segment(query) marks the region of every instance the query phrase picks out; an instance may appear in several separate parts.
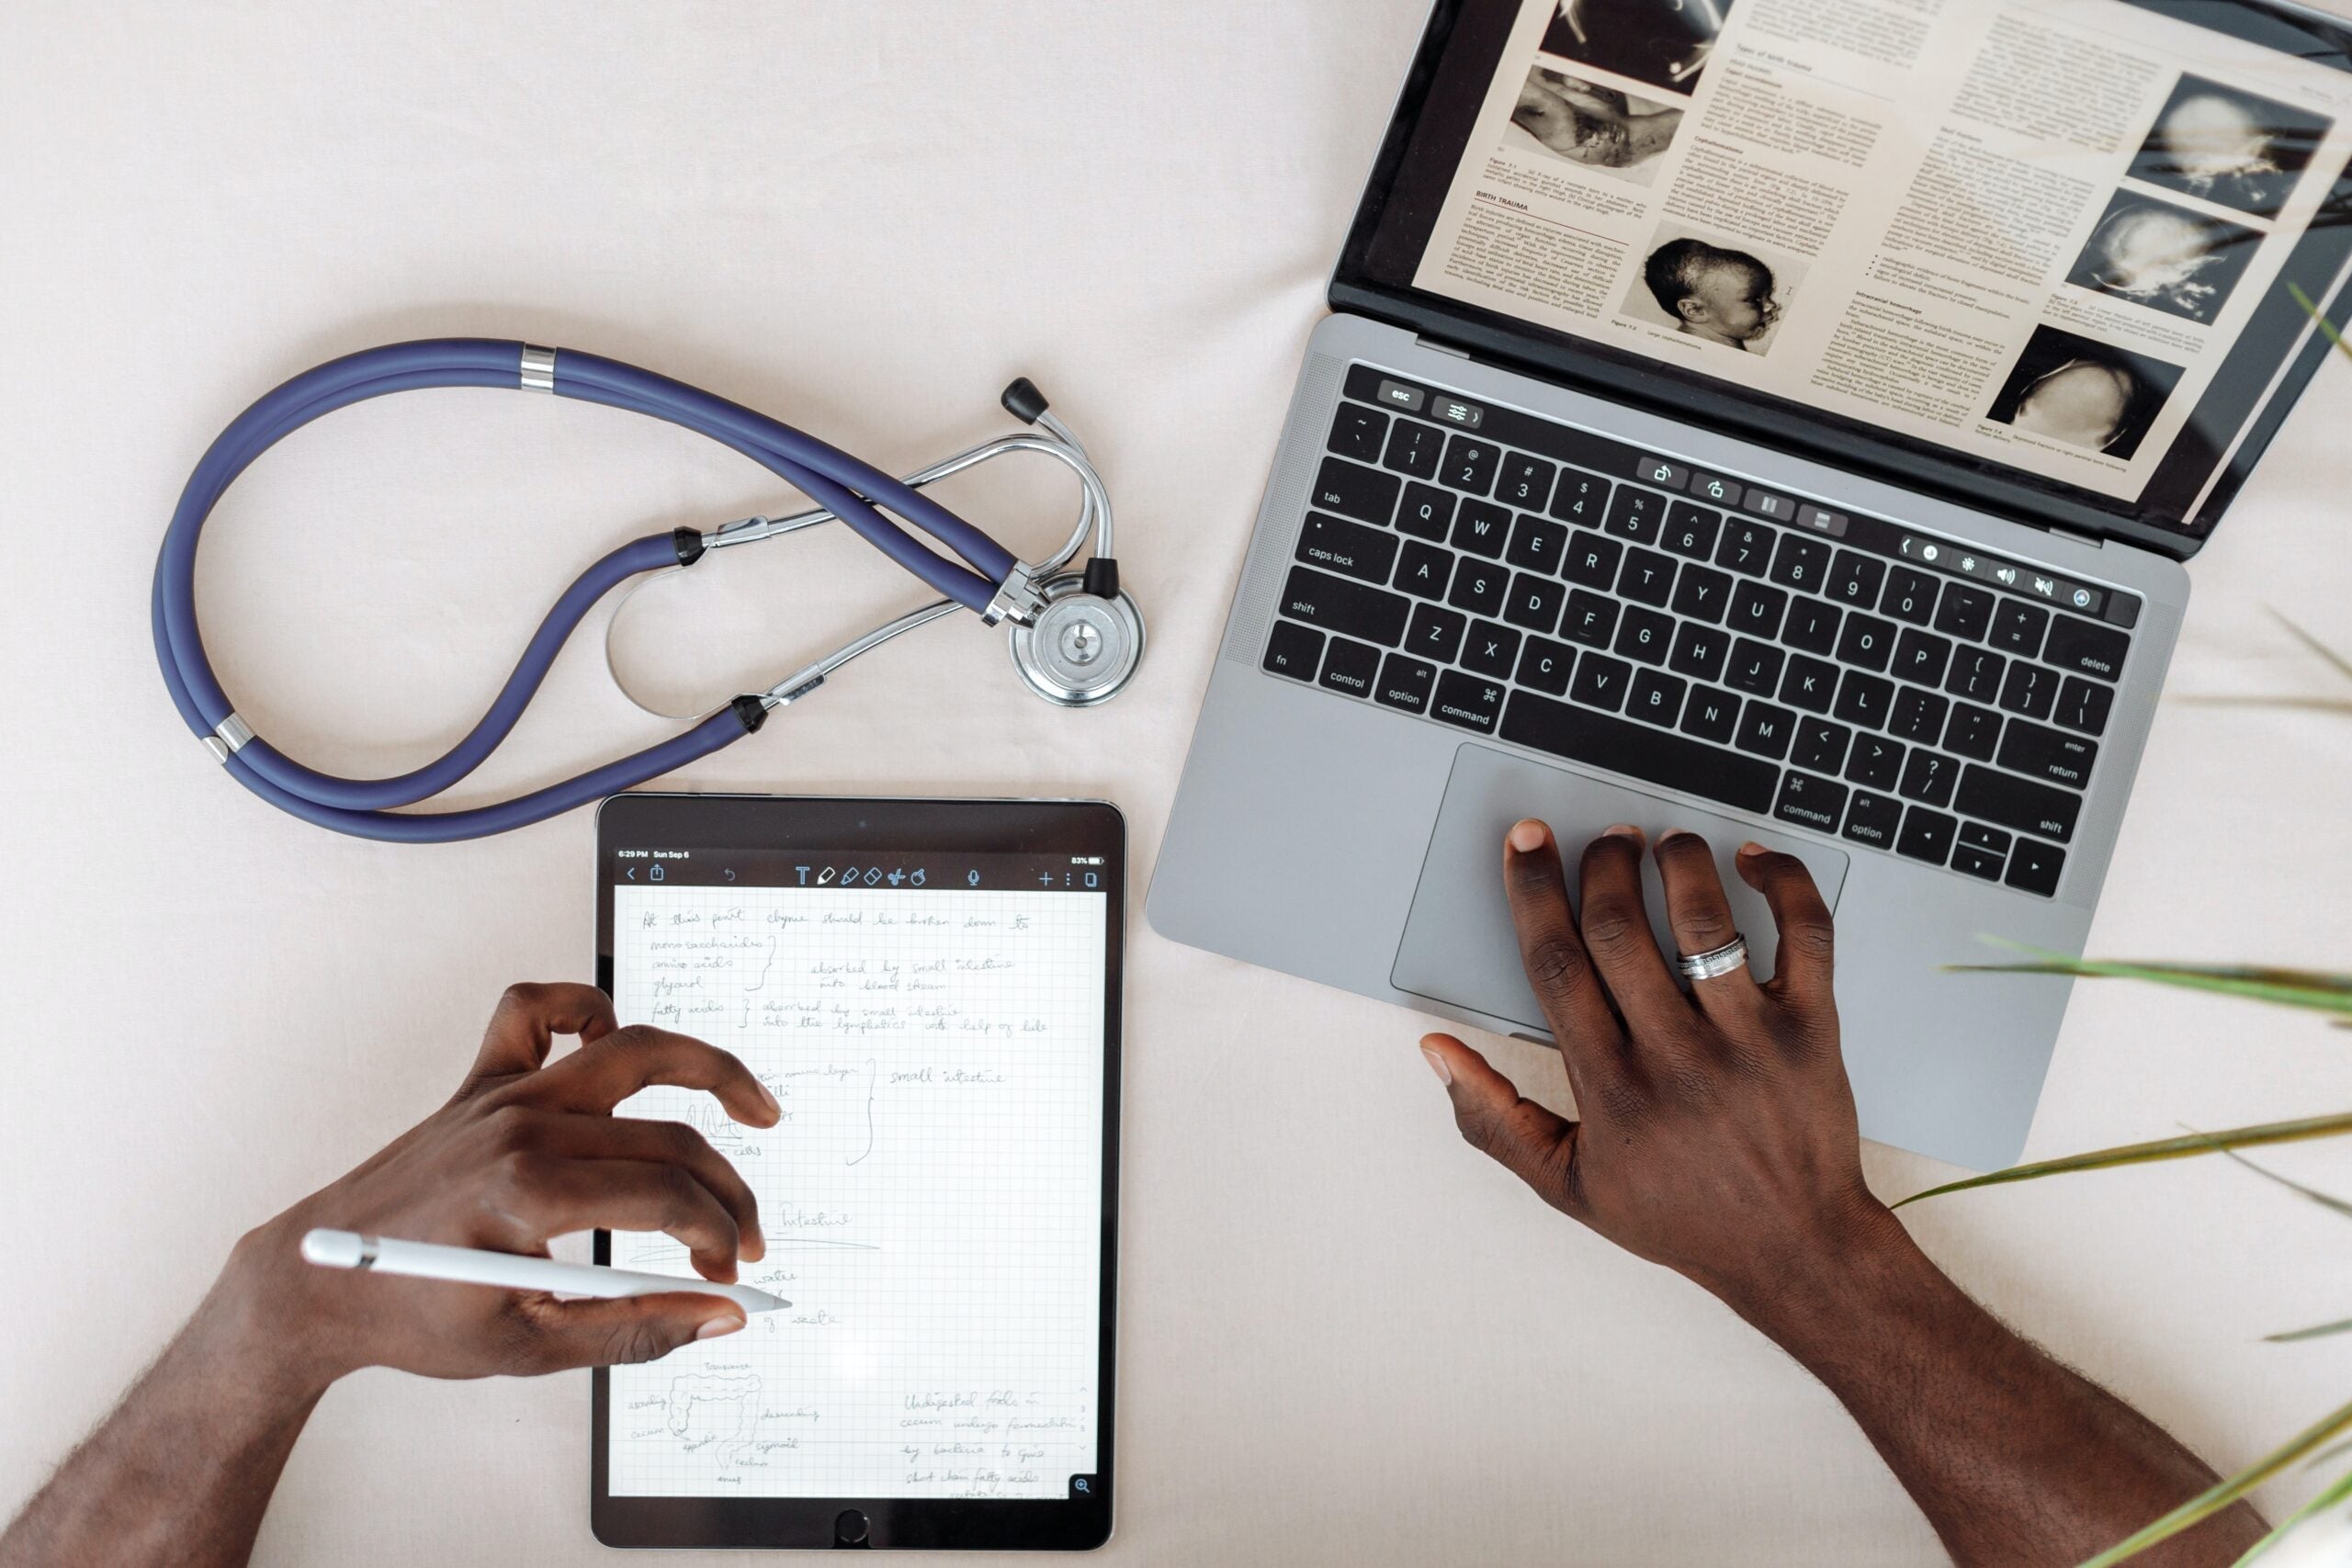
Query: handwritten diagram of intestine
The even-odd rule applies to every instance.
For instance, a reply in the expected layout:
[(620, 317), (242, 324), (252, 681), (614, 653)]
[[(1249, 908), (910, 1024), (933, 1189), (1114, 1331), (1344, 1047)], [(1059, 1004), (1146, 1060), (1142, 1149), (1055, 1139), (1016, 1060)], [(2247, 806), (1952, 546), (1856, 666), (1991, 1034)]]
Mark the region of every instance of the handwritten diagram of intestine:
[(668, 1430), (691, 1452), (716, 1447), (716, 1456), (723, 1463), (740, 1463), (753, 1441), (762, 1379), (750, 1372), (693, 1372), (672, 1378), (666, 1411)]

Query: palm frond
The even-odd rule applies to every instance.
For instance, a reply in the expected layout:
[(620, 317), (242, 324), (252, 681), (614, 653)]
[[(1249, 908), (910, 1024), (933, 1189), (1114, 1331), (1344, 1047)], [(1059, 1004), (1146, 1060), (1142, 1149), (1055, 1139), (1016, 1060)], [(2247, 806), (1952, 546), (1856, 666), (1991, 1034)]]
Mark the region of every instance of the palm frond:
[(2044, 1161), (2028, 1163), (1952, 1182), (1917, 1193), (1892, 1205), (1896, 1209), (1928, 1198), (1973, 1189), (2034, 1179), (2049, 1176), (2198, 1156), (2235, 1148), (2319, 1139), (2352, 1134), (2352, 1112), (2342, 1113), (2197, 1134), (2111, 1147)]
[(2325, 1488), (2301, 1508), (2282, 1521), (2238, 1559), (2232, 1568), (2245, 1568), (2285, 1539), (2298, 1526), (2352, 1496), (2352, 1472), (2348, 1472)]
[(2009, 964), (1946, 965), (1947, 972), (2063, 975), (2081, 978), (2127, 978), (2314, 1010), (2352, 1014), (2352, 974), (2256, 965), (2193, 964), (2165, 961), (2111, 961), (2075, 957), (1988, 935), (1980, 935), (1981, 942), (2032, 955), (2028, 961)]

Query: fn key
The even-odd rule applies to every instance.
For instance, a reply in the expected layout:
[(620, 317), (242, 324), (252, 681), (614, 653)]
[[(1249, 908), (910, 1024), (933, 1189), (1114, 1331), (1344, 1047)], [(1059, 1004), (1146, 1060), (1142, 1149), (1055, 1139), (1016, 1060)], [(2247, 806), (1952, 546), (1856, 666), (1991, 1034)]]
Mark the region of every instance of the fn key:
[(1261, 664), (1267, 671), (1306, 682), (1316, 681), (1325, 641), (1324, 633), (1293, 622), (1276, 621)]

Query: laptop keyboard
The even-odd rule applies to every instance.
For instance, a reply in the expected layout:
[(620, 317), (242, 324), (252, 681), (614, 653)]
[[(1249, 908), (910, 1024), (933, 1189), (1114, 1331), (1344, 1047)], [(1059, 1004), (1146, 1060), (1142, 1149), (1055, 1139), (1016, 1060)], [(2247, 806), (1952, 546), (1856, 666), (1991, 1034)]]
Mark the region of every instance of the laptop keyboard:
[(2041, 897), (2055, 895), (2138, 615), (2137, 599), (1805, 500), (1770, 493), (1571, 427), (1473, 403), (1359, 364), (1350, 370), (1261, 663), (1271, 673)]

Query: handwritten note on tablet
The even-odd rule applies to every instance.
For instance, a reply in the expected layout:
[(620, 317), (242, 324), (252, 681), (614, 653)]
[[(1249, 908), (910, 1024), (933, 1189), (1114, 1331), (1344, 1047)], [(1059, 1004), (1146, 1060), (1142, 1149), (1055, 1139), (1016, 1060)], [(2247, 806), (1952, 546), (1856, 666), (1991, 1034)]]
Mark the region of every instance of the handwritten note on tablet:
[[(614, 1495), (1061, 1499), (1096, 1463), (1099, 1399), (1104, 917), (1101, 893), (839, 885), (793, 887), (616, 886), (613, 992), (620, 1019), (686, 1032), (738, 1054), (779, 1099), (784, 1119), (772, 1130), (737, 1126), (707, 1096), (662, 1087), (633, 1096), (620, 1113), (687, 1122), (733, 1163), (756, 1192), (769, 1250), (741, 1279), (794, 1303), (732, 1336), (611, 1373), (610, 1488)], [(684, 1249), (662, 1235), (619, 1234), (612, 1256), (618, 1266), (689, 1274)]]

